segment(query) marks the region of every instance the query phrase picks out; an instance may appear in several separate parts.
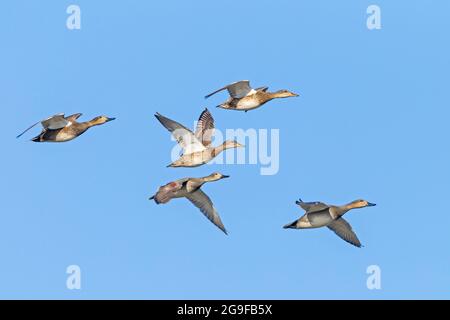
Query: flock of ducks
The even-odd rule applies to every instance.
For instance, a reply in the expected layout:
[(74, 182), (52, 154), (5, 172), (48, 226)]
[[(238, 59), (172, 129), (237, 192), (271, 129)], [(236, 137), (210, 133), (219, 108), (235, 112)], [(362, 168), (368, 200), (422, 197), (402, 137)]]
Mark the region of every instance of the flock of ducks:
[[(219, 154), (227, 149), (245, 147), (236, 141), (228, 140), (217, 146), (212, 146), (212, 140), (214, 128), (214, 119), (207, 107), (201, 114), (194, 132), (177, 122), (158, 113), (154, 114), (158, 121), (170, 132), (182, 149), (181, 157), (167, 166), (170, 167), (198, 167), (211, 161)], [(342, 206), (328, 205), (321, 202), (304, 202), (300, 200), (295, 203), (306, 212), (301, 218), (285, 226), (286, 229), (305, 229), (327, 227), (347, 242), (357, 247), (361, 247), (361, 243), (348, 222), (342, 216), (352, 209), (374, 206), (376, 205), (364, 200), (357, 200)], [(213, 173), (208, 176), (197, 178), (189, 177), (170, 182), (159, 188), (155, 195), (149, 198), (157, 204), (167, 204), (171, 199), (180, 198), (186, 198), (195, 206), (216, 226), (226, 234), (226, 229), (210, 198), (203, 192), (202, 187), (205, 183), (218, 181), (230, 177), (219, 173)], [(103, 115), (86, 122), (77, 122), (82, 114), (78, 113), (67, 117), (63, 114), (58, 114), (34, 124), (16, 137), (18, 138), (40, 123), (43, 128), (40, 134), (31, 140), (35, 142), (66, 142), (74, 139), (81, 135), (94, 126), (102, 125), (115, 119)], [(230, 98), (216, 107), (228, 110), (247, 111), (257, 109), (273, 99), (295, 97), (299, 95), (287, 90), (281, 90), (274, 92), (269, 92), (268, 87), (252, 88), (249, 81), (243, 80), (228, 85), (209, 94), (204, 98), (208, 98), (222, 91), (227, 90)]]

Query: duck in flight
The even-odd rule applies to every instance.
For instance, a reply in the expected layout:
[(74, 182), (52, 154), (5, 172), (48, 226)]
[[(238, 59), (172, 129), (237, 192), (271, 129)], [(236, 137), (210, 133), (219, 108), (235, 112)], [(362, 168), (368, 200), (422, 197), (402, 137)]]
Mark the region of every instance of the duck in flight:
[(217, 181), (229, 177), (220, 173), (214, 173), (208, 176), (199, 178), (185, 178), (174, 181), (160, 187), (156, 194), (149, 199), (154, 201), (158, 204), (167, 204), (171, 199), (178, 198), (186, 198), (195, 206), (215, 225), (227, 235), (227, 232), (216, 209), (215, 209), (211, 200), (201, 189), (201, 188), (205, 183)]
[(105, 116), (100, 116), (86, 122), (77, 122), (77, 119), (83, 114), (79, 113), (66, 117), (63, 112), (44, 120), (36, 123), (17, 136), (18, 139), (24, 134), (35, 126), (41, 123), (43, 128), (41, 133), (31, 140), (35, 142), (66, 142), (72, 140), (81, 135), (93, 126), (98, 126), (110, 121), (115, 120), (115, 118), (109, 118)]
[(287, 90), (281, 90), (274, 92), (268, 92), (268, 87), (262, 87), (255, 89), (251, 88), (249, 80), (243, 80), (230, 84), (207, 95), (205, 98), (209, 98), (213, 95), (227, 89), (230, 96), (228, 100), (216, 107), (231, 110), (240, 110), (246, 112), (260, 107), (266, 103), (274, 99), (281, 98), (296, 97), (299, 95)]
[(214, 120), (207, 108), (200, 115), (195, 133), (185, 127), (177, 122), (165, 117), (158, 113), (154, 114), (158, 120), (167, 130), (171, 132), (173, 136), (182, 148), (183, 152), (180, 158), (167, 166), (169, 167), (196, 167), (207, 163), (213, 159), (224, 150), (232, 148), (245, 147), (236, 141), (227, 140), (222, 144), (216, 147), (211, 146), (212, 137), (214, 129)]
[(361, 247), (362, 246), (358, 238), (352, 229), (351, 225), (347, 221), (342, 218), (342, 216), (352, 209), (374, 206), (376, 205), (365, 200), (357, 200), (345, 205), (341, 206), (328, 205), (321, 202), (303, 202), (301, 199), (295, 203), (300, 206), (306, 213), (299, 219), (283, 227), (285, 228), (296, 229), (303, 229), (318, 228), (326, 226), (333, 231), (341, 238), (347, 242), (357, 247)]

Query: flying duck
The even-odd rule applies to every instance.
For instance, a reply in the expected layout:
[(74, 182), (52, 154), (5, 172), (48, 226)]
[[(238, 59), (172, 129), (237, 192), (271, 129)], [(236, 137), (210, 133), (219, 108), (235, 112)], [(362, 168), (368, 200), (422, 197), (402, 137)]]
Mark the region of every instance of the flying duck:
[(43, 128), (41, 133), (31, 140), (35, 142), (66, 142), (72, 140), (81, 135), (93, 126), (98, 126), (110, 121), (115, 120), (115, 118), (109, 118), (105, 116), (99, 116), (87, 122), (77, 122), (77, 119), (83, 114), (79, 113), (65, 117), (64, 113), (61, 113), (39, 122), (35, 123), (18, 136), (16, 137), (18, 138), (38, 124), (41, 123)]
[(171, 163), (168, 167), (197, 167), (209, 162), (224, 150), (232, 148), (245, 147), (236, 141), (227, 140), (218, 146), (214, 147), (211, 144), (212, 137), (214, 129), (214, 120), (207, 108), (200, 115), (195, 133), (185, 127), (177, 122), (165, 117), (157, 112), (155, 116), (164, 127), (171, 132), (174, 137), (183, 150), (181, 157), (177, 160)]
[(341, 238), (347, 242), (357, 247), (361, 247), (362, 246), (358, 238), (352, 229), (351, 225), (342, 217), (344, 214), (353, 209), (375, 206), (376, 205), (365, 200), (357, 200), (341, 206), (328, 205), (321, 202), (303, 202), (301, 199), (295, 203), (300, 206), (306, 213), (299, 219), (289, 224), (284, 226), (284, 228), (297, 229), (305, 229), (327, 227), (334, 232)]
[(268, 92), (268, 87), (262, 87), (255, 89), (251, 88), (249, 80), (243, 80), (230, 84), (207, 95), (205, 98), (208, 98), (215, 94), (224, 90), (227, 90), (230, 96), (228, 100), (216, 107), (231, 110), (240, 110), (246, 112), (260, 107), (266, 103), (274, 99), (281, 98), (296, 97), (299, 95), (287, 90), (281, 90), (274, 92)]
[(154, 201), (158, 204), (167, 204), (171, 199), (178, 198), (186, 198), (194, 205), (215, 225), (227, 235), (227, 232), (216, 209), (215, 209), (211, 200), (201, 189), (201, 188), (205, 183), (217, 181), (229, 177), (220, 173), (214, 173), (208, 176), (199, 178), (185, 178), (174, 181), (160, 187), (156, 194), (149, 199)]

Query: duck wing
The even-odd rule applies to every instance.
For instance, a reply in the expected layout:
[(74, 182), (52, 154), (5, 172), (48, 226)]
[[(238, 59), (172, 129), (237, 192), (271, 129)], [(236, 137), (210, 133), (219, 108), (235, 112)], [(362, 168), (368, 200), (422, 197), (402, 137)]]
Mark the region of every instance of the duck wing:
[(322, 211), (326, 209), (329, 209), (330, 206), (324, 203), (320, 202), (304, 202), (300, 199), (299, 201), (296, 201), (297, 206), (298, 205), (304, 210), (308, 213), (310, 213)]
[(184, 184), (188, 179), (182, 179), (177, 181), (171, 182), (165, 185), (160, 187), (155, 195), (150, 198), (150, 200), (154, 200), (157, 204), (164, 204), (170, 201), (176, 194), (176, 193), (182, 189)]
[(211, 200), (201, 189), (199, 189), (189, 194), (185, 197), (193, 204), (213, 223), (226, 234), (228, 234), (226, 230), (216, 209), (215, 209)]
[(257, 91), (268, 92), (266, 91), (270, 88), (267, 86), (263, 87), (260, 87), (255, 89), (255, 91)]
[(349, 243), (359, 248), (362, 246), (358, 238), (352, 229), (351, 225), (345, 220), (342, 218), (337, 218), (339, 219), (335, 220), (327, 226), (330, 230), (334, 231), (340, 238)]
[(156, 113), (155, 116), (158, 120), (166, 129), (172, 133), (172, 135), (183, 149), (183, 154), (189, 154), (202, 151), (206, 149), (204, 145), (197, 139), (193, 132), (177, 122), (165, 117), (158, 113)]
[(64, 117), (64, 113), (60, 113), (60, 114), (55, 115), (46, 119), (36, 123), (31, 126), (16, 137), (19, 138), (28, 131), (34, 127), (38, 124), (41, 123), (43, 127), (43, 130), (48, 130), (46, 129), (52, 130), (56, 130), (61, 129), (71, 124), (71, 122)]
[(195, 135), (198, 140), (201, 141), (204, 146), (207, 147), (211, 145), (212, 137), (212, 136), (214, 132), (214, 120), (211, 114), (207, 108), (201, 113), (201, 114), (198, 121), (196, 130)]
[(78, 118), (82, 116), (82, 113), (77, 113), (72, 115), (71, 115), (67, 117), (65, 117), (65, 119), (71, 122), (73, 122), (77, 120)]
[(228, 85), (211, 93), (204, 97), (208, 98), (215, 94), (224, 90), (228, 90), (229, 94), (232, 98), (239, 99), (240, 99), (255, 91), (251, 88), (250, 83), (248, 80), (243, 80)]
[(44, 129), (55, 130), (61, 129), (71, 124), (71, 122), (64, 117), (64, 113), (61, 113), (48, 118), (48, 119), (42, 121), (41, 123)]

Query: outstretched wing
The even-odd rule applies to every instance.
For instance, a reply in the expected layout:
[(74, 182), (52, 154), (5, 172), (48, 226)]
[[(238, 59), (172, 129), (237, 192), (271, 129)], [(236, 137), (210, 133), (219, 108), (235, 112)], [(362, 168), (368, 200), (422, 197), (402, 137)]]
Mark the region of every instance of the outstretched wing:
[(61, 129), (71, 124), (71, 122), (67, 120), (64, 116), (64, 112), (53, 116), (47, 119), (42, 121), (41, 123), (44, 129), (55, 130)]
[(78, 113), (71, 115), (67, 117), (65, 117), (65, 119), (71, 122), (75, 121), (80, 117), (82, 116), (82, 113)]
[(212, 202), (208, 196), (200, 189), (196, 191), (188, 194), (186, 198), (198, 208), (199, 208), (202, 213), (213, 223), (226, 234), (228, 234), (222, 222), (218, 213), (214, 207)]
[(171, 182), (163, 186), (162, 185), (154, 196), (150, 198), (150, 200), (154, 200), (157, 204), (163, 204), (168, 202), (175, 196), (176, 192), (177, 192), (182, 189), (183, 185), (183, 183), (188, 180), (186, 179), (182, 180)]
[(205, 98), (208, 98), (215, 94), (224, 90), (228, 90), (229, 94), (232, 98), (239, 99), (244, 97), (256, 91), (252, 89), (248, 80), (242, 80), (244, 81), (239, 81), (228, 85), (220, 89), (219, 89), (212, 93), (208, 94)]
[(214, 120), (211, 114), (207, 108), (202, 112), (200, 116), (198, 121), (196, 130), (195, 135), (198, 140), (201, 141), (204, 146), (207, 147), (211, 145), (212, 137), (212, 136), (214, 132)]
[(308, 213), (311, 213), (321, 211), (329, 208), (329, 205), (326, 204), (321, 202), (304, 202), (300, 199), (299, 201), (296, 201), (297, 206), (298, 205), (304, 210)]
[(36, 123), (31, 126), (16, 137), (19, 138), (28, 131), (40, 123), (42, 124), (44, 130), (56, 130), (61, 129), (71, 124), (71, 122), (64, 117), (64, 113), (60, 113), (60, 114), (55, 115), (46, 119)]
[(165, 117), (158, 113), (156, 113), (155, 116), (164, 127), (172, 133), (172, 135), (183, 149), (183, 154), (190, 154), (196, 152), (202, 151), (206, 149), (204, 145), (197, 139), (193, 132), (177, 122)]
[(255, 89), (255, 91), (258, 91), (267, 92), (267, 91), (269, 87), (265, 86), (266, 87), (260, 87)]
[(329, 229), (333, 231), (341, 238), (345, 241), (359, 248), (362, 246), (358, 238), (352, 229), (351, 225), (348, 222), (342, 218), (338, 218), (338, 219), (334, 221), (330, 224), (328, 226)]

